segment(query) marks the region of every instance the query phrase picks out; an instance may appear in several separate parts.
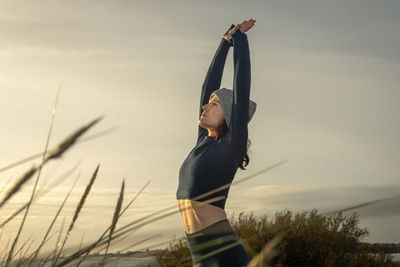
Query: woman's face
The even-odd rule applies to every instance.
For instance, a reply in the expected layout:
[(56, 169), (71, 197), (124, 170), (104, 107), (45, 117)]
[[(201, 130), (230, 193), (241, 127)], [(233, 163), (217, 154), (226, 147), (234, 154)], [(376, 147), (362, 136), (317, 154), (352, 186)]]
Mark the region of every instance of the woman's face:
[(223, 124), (224, 120), (224, 114), (222, 110), (221, 104), (217, 95), (213, 94), (212, 94), (210, 98), (208, 103), (202, 106), (203, 111), (201, 116), (199, 120), (199, 126), (203, 128), (207, 129), (212, 132), (213, 131), (221, 125)]

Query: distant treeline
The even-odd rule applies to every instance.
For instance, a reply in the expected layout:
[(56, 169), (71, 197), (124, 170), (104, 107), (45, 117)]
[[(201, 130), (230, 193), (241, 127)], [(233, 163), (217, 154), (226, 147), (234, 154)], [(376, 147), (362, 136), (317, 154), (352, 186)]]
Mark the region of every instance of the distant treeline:
[(382, 252), (386, 254), (393, 254), (400, 253), (400, 243), (361, 243), (361, 247), (362, 246), (364, 250), (368, 251), (371, 253), (377, 253)]

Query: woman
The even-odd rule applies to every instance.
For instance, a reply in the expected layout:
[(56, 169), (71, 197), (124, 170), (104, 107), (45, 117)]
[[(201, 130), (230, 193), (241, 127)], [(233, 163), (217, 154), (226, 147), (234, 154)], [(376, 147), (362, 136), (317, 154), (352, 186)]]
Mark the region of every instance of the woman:
[[(248, 123), (251, 119), (256, 109), (256, 103), (249, 99), (250, 91), (250, 59), (248, 42), (246, 32), (254, 26), (255, 20), (251, 19), (231, 26), (222, 39), (207, 73), (202, 89), (201, 96), (198, 133), (197, 143), (183, 163), (179, 171), (179, 185), (177, 191), (177, 198), (194, 266), (243, 266), (248, 263), (249, 258), (243, 245), (228, 221), (224, 208), (230, 185), (238, 168), (244, 169), (250, 161), (247, 154), (248, 140)], [(234, 76), (233, 91), (225, 88), (219, 88), (226, 59), (230, 46), (234, 47)]]

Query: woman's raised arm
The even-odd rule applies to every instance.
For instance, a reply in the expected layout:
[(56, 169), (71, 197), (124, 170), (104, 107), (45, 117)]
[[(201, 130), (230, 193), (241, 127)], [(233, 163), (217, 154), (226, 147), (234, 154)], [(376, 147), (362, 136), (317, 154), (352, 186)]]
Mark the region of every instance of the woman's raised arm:
[[(211, 93), (215, 90), (219, 89), (221, 83), (224, 67), (226, 60), (227, 55), (229, 51), (230, 46), (233, 46), (232, 41), (229, 41), (224, 38), (223, 37), (216, 51), (213, 59), (210, 65), (203, 84), (201, 94), (199, 113), (198, 118), (200, 118), (202, 111), (202, 106), (207, 103), (208, 103)], [(197, 143), (208, 134), (207, 130), (199, 126), (198, 127), (198, 134)], [(232, 24), (230, 28), (225, 32), (228, 33), (235, 25)]]
[(227, 133), (229, 142), (231, 143), (235, 153), (242, 159), (246, 150), (248, 135), (249, 104), (250, 96), (251, 75), (250, 56), (248, 40), (246, 34), (240, 30), (237, 30), (232, 36), (234, 51), (233, 50), (234, 68), (233, 95), (233, 99), (230, 125)]

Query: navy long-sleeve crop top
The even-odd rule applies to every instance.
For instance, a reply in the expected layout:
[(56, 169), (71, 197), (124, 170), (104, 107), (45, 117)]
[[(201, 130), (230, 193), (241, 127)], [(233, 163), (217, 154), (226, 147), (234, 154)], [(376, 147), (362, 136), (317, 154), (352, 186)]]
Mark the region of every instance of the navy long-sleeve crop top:
[[(204, 82), (202, 87), (199, 117), (200, 118), (202, 111), (202, 106), (208, 102), (213, 91), (219, 89), (226, 58), (231, 45), (234, 49), (233, 54), (234, 66), (233, 99), (231, 117), (231, 122), (226, 134), (216, 140), (214, 137), (208, 136), (208, 131), (198, 125), (198, 136), (196, 144), (182, 164), (179, 171), (179, 185), (176, 193), (177, 199), (192, 199), (200, 196), (212, 190), (231, 183), (238, 168), (243, 161), (246, 150), (248, 135), (248, 125), (250, 82), (250, 56), (247, 35), (238, 30), (232, 36), (231, 40), (222, 39), (209, 68)], [(225, 209), (226, 200), (229, 190), (229, 185), (224, 189), (200, 198), (196, 198), (196, 201), (204, 201), (219, 196), (223, 196), (226, 198), (209, 204)], [(228, 31), (235, 25), (231, 25)]]

